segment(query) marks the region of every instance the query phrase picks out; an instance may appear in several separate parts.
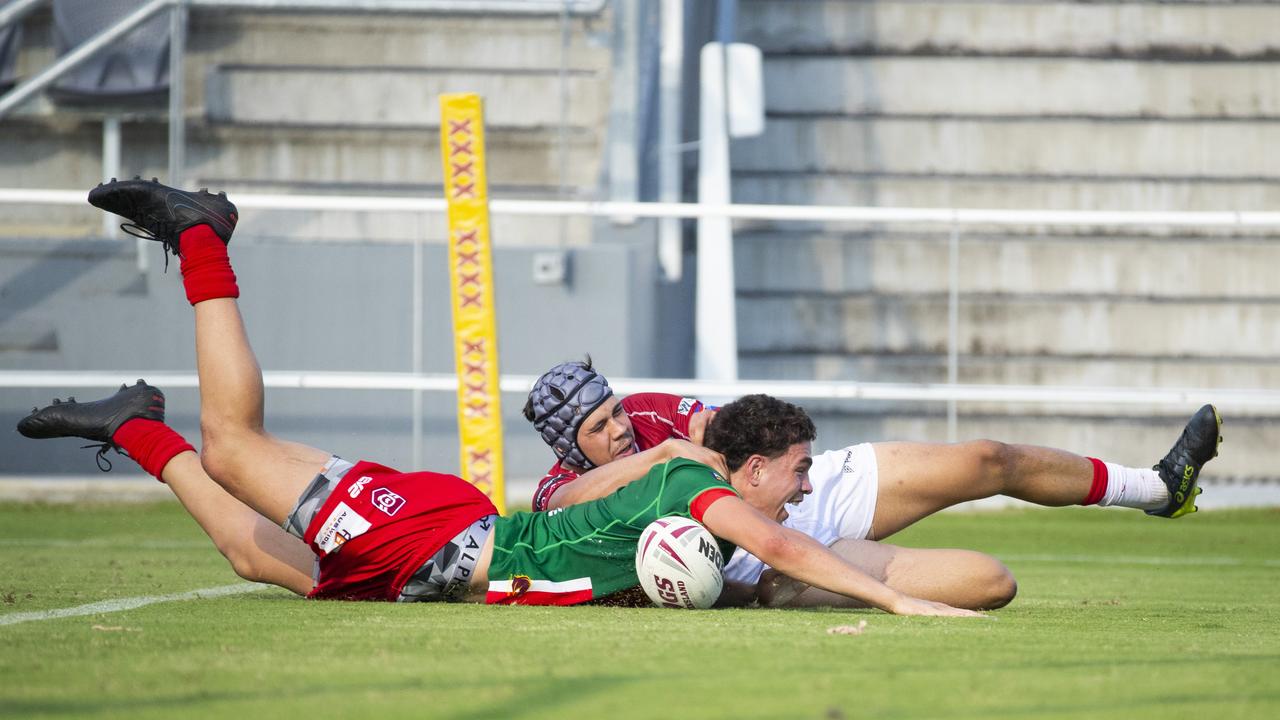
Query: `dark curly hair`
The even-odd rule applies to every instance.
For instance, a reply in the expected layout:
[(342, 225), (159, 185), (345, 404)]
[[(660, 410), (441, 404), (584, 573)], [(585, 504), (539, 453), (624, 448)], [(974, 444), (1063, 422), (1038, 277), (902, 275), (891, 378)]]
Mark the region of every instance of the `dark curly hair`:
[(754, 394), (745, 396), (722, 407), (717, 413), (705, 432), (704, 441), (705, 446), (722, 454), (730, 471), (737, 471), (753, 453), (771, 458), (782, 456), (793, 444), (815, 440), (816, 432), (813, 422), (801, 407), (763, 394)]

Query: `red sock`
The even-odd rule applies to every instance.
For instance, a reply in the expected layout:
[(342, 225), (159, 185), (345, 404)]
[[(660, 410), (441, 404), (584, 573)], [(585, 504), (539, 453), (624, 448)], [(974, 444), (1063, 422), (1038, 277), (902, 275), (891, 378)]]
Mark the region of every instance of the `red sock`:
[(208, 225), (202, 224), (187, 229), (180, 234), (181, 263), (180, 267), (188, 300), (193, 305), (205, 300), (217, 298), (239, 298), (239, 293), (236, 278), (229, 261), (226, 245)]
[(181, 452), (195, 449), (182, 436), (160, 421), (143, 418), (134, 418), (126, 422), (118, 428), (112, 438), (114, 443), (125, 450), (144, 470), (163, 482), (161, 475), (164, 468), (172, 458)]
[(1091, 487), (1086, 497), (1081, 503), (1081, 505), (1088, 505), (1097, 504), (1104, 496), (1108, 486), (1108, 471), (1104, 462), (1095, 458), (1089, 457), (1088, 460), (1093, 464), (1093, 478)]

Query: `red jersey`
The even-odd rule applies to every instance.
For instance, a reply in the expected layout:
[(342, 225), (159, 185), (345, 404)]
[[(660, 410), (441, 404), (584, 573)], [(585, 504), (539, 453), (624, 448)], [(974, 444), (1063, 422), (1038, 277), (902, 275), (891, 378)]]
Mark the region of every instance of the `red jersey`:
[(403, 473), (363, 460), (349, 470), (314, 517), (303, 538), (319, 557), (319, 578), (308, 598), (396, 601), (406, 581), (442, 547), (479, 518), (498, 512), (487, 496), (457, 476), (428, 472)]
[[(703, 403), (697, 399), (661, 393), (641, 393), (623, 397), (621, 405), (632, 424), (637, 451), (647, 450), (660, 444), (667, 439), (689, 439), (689, 423), (692, 415), (704, 409)], [(556, 490), (579, 477), (579, 473), (564, 467), (558, 460), (539, 483), (533, 498), (533, 511), (544, 511), (548, 509), (549, 500)]]

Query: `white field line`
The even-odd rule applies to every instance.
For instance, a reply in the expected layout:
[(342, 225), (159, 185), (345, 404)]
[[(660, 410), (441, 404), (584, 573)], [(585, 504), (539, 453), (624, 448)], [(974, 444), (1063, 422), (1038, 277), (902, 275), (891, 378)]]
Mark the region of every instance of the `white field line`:
[(158, 603), (213, 598), (252, 592), (271, 586), (259, 583), (240, 583), (231, 585), (209, 588), (162, 596), (146, 596), (108, 600), (75, 607), (0, 615), (0, 626), (11, 625), (28, 622), (107, 613), (129, 610)]
[(126, 538), (118, 539), (93, 538), (87, 539), (52, 539), (30, 538), (0, 538), (0, 547), (45, 548), (83, 548), (102, 549), (106, 548), (135, 549), (196, 549), (212, 547), (210, 541), (182, 540), (154, 540), (132, 541)]
[(1162, 566), (1167, 565), (1265, 567), (1280, 568), (1280, 560), (1273, 559), (1259, 560), (1249, 560), (1227, 557), (1188, 557), (1132, 556), (1128, 555), (1118, 556), (1107, 556), (1076, 554), (1014, 554), (1010, 555), (998, 555), (998, 559), (1016, 562), (1048, 562), (1129, 565), (1141, 565)]

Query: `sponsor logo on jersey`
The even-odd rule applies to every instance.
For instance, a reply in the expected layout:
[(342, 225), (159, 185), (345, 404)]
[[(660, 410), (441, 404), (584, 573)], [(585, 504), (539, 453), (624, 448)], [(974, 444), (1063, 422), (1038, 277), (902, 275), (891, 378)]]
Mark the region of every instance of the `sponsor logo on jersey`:
[(319, 549), (326, 554), (337, 552), (344, 543), (368, 531), (372, 524), (343, 502), (339, 502), (317, 533), (314, 542)]
[(550, 517), (555, 515), (563, 511), (565, 509), (562, 507), (558, 507), (547, 512), (547, 516)]
[(853, 472), (852, 459), (853, 451), (851, 450), (846, 453), (842, 469), (842, 474), (848, 474)]
[(374, 490), (371, 494), (371, 501), (374, 506), (389, 516), (394, 516), (406, 503), (405, 499), (397, 494), (385, 488), (380, 487)]
[(685, 397), (680, 400), (677, 410), (678, 414), (683, 415), (689, 415), (697, 401), (696, 399)]
[(370, 483), (373, 479), (369, 476), (362, 476), (348, 488), (348, 494), (353, 499), (357, 498), (361, 493), (366, 485)]

